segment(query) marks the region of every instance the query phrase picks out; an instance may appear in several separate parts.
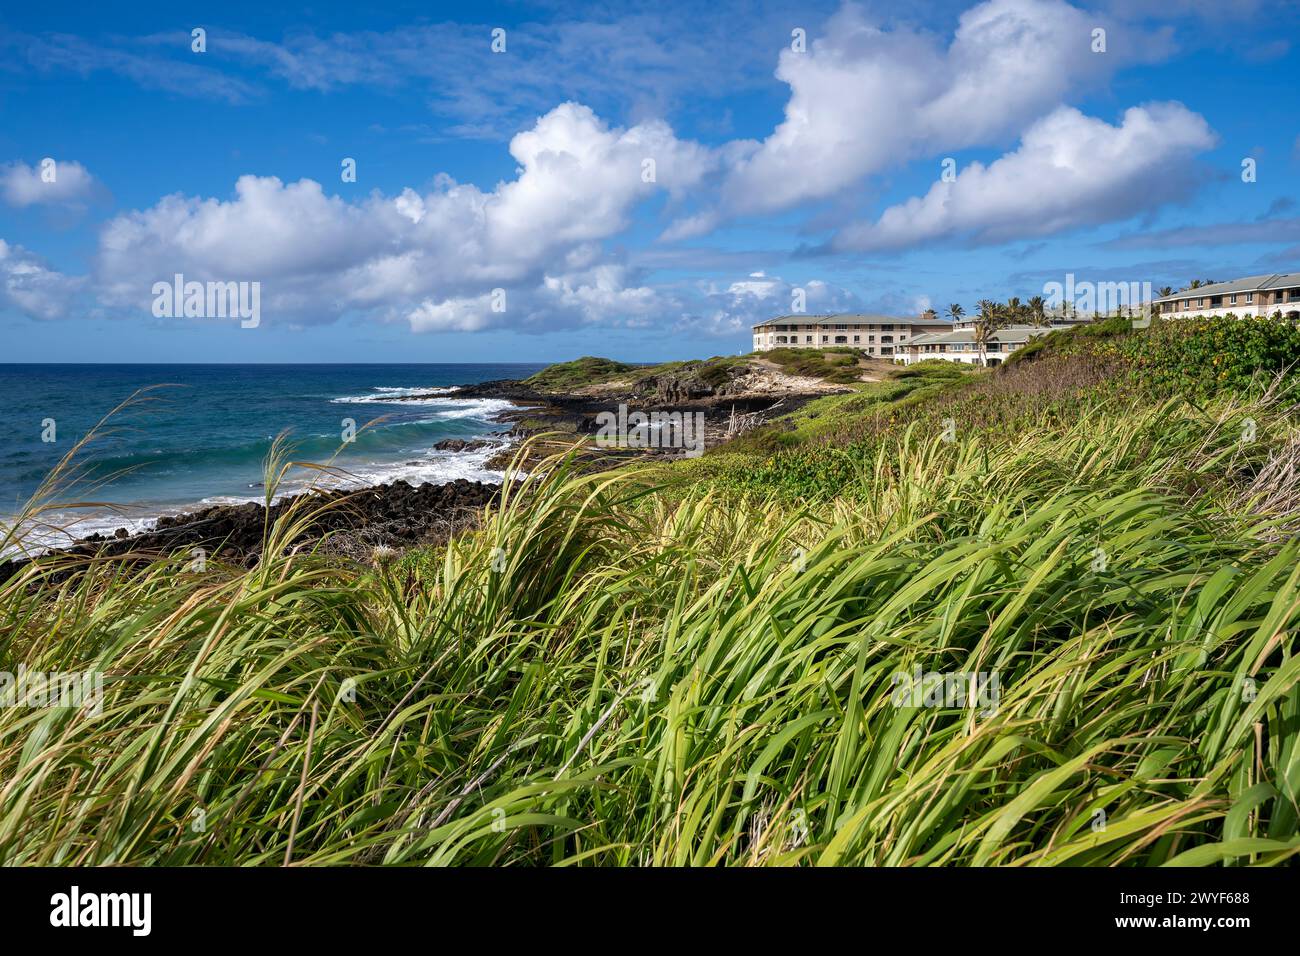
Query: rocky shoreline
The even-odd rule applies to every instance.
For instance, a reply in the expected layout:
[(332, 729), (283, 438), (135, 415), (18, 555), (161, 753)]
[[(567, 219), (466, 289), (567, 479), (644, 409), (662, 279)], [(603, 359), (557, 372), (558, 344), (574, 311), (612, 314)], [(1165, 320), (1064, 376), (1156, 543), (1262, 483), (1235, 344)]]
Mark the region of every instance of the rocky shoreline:
[[(714, 448), (779, 415), (785, 415), (834, 388), (818, 388), (799, 380), (780, 381), (769, 376), (758, 381), (742, 365), (737, 372), (711, 380), (688, 371), (631, 378), (563, 392), (541, 391), (520, 380), (495, 380), (457, 387), (454, 394), (459, 399), (491, 399), (511, 402), (515, 408), (499, 413), (494, 420), (513, 425), (505, 436), (510, 446), (487, 461), (488, 468), (503, 469), (511, 462), (524, 438), (545, 435), (553, 436), (551, 440), (537, 443), (525, 460), (525, 467), (583, 437), (592, 438), (601, 430), (598, 415), (617, 412), (620, 405), (647, 414), (702, 413), (705, 448)], [(682, 450), (667, 448), (598, 448), (589, 444), (589, 457), (596, 465), (615, 465), (626, 460), (654, 456), (681, 457)], [(392, 398), (393, 402), (416, 401), (433, 396), (416, 394)]]
[[(251, 567), (261, 555), (265, 529), (295, 506), (307, 506), (303, 513), (316, 512), (305, 530), (289, 544), (300, 545), (326, 538), (325, 553), (369, 562), (376, 553), (444, 542), (461, 530), (476, 523), (484, 507), (498, 499), (502, 485), (458, 479), (444, 484), (424, 483), (416, 487), (402, 481), (355, 490), (315, 491), (286, 497), (271, 504), (269, 510), (261, 504), (220, 505), (178, 515), (159, 518), (154, 529), (132, 535), (121, 529), (114, 535), (94, 534), (58, 551), (59, 556), (71, 558), (142, 558), (185, 551), (187, 556)], [(7, 579), (30, 562), (27, 558), (0, 562), (0, 582)]]
[[(752, 367), (741, 365), (723, 375), (706, 378), (695, 370), (637, 377), (564, 391), (541, 391), (520, 380), (495, 380), (456, 387), (455, 398), (505, 400), (515, 407), (496, 415), (496, 421), (511, 424), (507, 448), (488, 460), (487, 467), (501, 471), (515, 458), (520, 444), (528, 437), (550, 435), (531, 444), (523, 465), (527, 469), (545, 455), (571, 446), (574, 441), (597, 434), (601, 413), (616, 412), (620, 404), (644, 413), (702, 413), (705, 446), (711, 449), (776, 416), (786, 414), (827, 391), (800, 380), (755, 376)], [(354, 490), (316, 491), (288, 497), (269, 506), (271, 523), (306, 496), (320, 513), (293, 545), (326, 538), (325, 551), (344, 557), (370, 561), (376, 549), (398, 550), (442, 542), (476, 522), (484, 506), (498, 499), (501, 485), (459, 479), (443, 484), (424, 483), (417, 487), (401, 481)], [(57, 552), (72, 558), (151, 556), (196, 548), (207, 558), (250, 566), (260, 557), (268, 514), (263, 504), (220, 505), (158, 519), (154, 529), (132, 535), (121, 529), (113, 536), (95, 534)], [(649, 456), (682, 456), (681, 449), (592, 448), (586, 466), (598, 469)], [(458, 453), (479, 451), (500, 443), (497, 439), (443, 439), (434, 449)], [(5, 580), (29, 562), (27, 558), (0, 562), (0, 581)], [(446, 397), (445, 390), (390, 398), (394, 402)]]

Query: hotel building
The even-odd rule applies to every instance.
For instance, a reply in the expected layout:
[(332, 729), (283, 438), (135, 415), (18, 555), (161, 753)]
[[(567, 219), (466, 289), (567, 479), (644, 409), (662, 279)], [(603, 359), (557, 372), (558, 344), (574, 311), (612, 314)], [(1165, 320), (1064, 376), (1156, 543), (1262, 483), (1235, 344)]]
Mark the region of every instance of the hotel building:
[[(962, 328), (951, 331), (926, 334), (912, 338), (904, 352), (895, 357), (907, 365), (934, 359), (979, 365), (981, 357), (975, 338), (973, 326), (965, 321)], [(1012, 325), (991, 332), (984, 349), (984, 359), (987, 366), (998, 366), (1009, 354), (1035, 338), (1067, 325), (1056, 324), (1049, 326)]]
[[(907, 364), (934, 359), (979, 364), (980, 352), (976, 345), (973, 318), (966, 317), (956, 322), (901, 319), (887, 316), (860, 314), (821, 315), (787, 315), (753, 326), (753, 349), (758, 352), (779, 348), (853, 348), (868, 355)], [(1009, 354), (1032, 339), (1056, 329), (1087, 322), (1090, 318), (1054, 319), (1049, 326), (1011, 325), (991, 334), (984, 350), (986, 365), (997, 365)]]
[(1290, 320), (1300, 320), (1300, 273), (1253, 276), (1181, 291), (1175, 294), (1153, 300), (1159, 315), (1164, 318), (1213, 317), (1225, 316), (1231, 313), (1239, 317), (1271, 316), (1277, 313)]
[(927, 321), (866, 314), (811, 315), (797, 314), (783, 316), (753, 326), (753, 346), (755, 351), (764, 351), (776, 348), (810, 348), (847, 347), (857, 349), (869, 355), (889, 359), (900, 358), (904, 349), (916, 335), (952, 329), (952, 324), (944, 321)]

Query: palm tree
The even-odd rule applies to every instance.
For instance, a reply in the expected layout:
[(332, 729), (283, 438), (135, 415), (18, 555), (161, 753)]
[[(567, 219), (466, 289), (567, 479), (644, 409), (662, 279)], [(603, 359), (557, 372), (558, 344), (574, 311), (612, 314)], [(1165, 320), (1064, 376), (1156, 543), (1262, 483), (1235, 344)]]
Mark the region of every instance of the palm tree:
[(957, 303), (952, 303), (947, 310), (947, 314), (954, 323), (959, 322), (965, 313), (963, 307)]
[(1163, 286), (1159, 291), (1159, 297), (1164, 298), (1173, 295), (1174, 291), (1172, 287), (1168, 286)]
[(974, 336), (981, 367), (986, 365), (986, 351), (989, 338), (1002, 326), (1004, 313), (1003, 308), (993, 301), (987, 299), (978, 301), (978, 311), (974, 324)]
[(1030, 320), (1033, 325), (1041, 327), (1047, 325), (1048, 321), (1046, 311), (1045, 299), (1040, 295), (1035, 295), (1029, 300), (1027, 308)]
[(1007, 300), (1003, 314), (1007, 322), (1014, 323), (1024, 314), (1025, 308), (1018, 297), (1012, 297)]
[(929, 322), (937, 321), (937, 312), (932, 308), (928, 308), (922, 313), (921, 317), (922, 321)]

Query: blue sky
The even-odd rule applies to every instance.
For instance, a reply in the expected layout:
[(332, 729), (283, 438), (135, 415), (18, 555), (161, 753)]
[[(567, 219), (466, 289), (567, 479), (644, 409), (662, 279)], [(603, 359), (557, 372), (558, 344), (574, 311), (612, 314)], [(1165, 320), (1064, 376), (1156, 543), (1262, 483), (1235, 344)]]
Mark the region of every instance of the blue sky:
[[(1287, 26), (1300, 22), (1295, 2), (989, 0), (983, 3), (639, 4), (323, 4), (280, 13), (260, 3), (87, 5), (78, 11), (11, 4), (0, 21), (0, 362), (554, 361), (589, 353), (645, 361), (745, 351), (750, 323), (789, 311), (795, 289), (805, 292), (809, 311), (863, 310), (903, 316), (987, 297), (1034, 296), (1050, 281), (1149, 281), (1158, 286), (1300, 268), (1300, 59)], [(155, 316), (153, 284), (180, 272), (192, 282), (260, 282), (260, 322)], [(341, 181), (342, 159), (356, 160), (357, 182)], [(206, 50), (192, 50), (195, 27), (206, 31)], [(1254, 182), (1242, 181), (1242, 160), (1255, 161)], [(492, 51), (493, 30), (504, 30), (505, 51)], [(43, 159), (55, 160), (53, 182), (41, 176)]]

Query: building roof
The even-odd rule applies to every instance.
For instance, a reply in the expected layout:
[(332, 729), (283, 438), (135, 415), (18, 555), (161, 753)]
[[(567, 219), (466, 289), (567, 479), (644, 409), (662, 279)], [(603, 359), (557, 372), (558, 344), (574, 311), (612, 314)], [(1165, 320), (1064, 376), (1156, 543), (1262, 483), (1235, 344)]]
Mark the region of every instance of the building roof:
[(911, 326), (943, 328), (950, 328), (953, 323), (943, 320), (925, 320), (895, 316), (865, 313), (811, 314), (802, 313), (779, 316), (753, 325), (752, 330), (775, 324), (853, 323), (866, 324), (889, 324)]
[[(1041, 327), (1025, 325), (1016, 325), (1000, 329), (990, 334), (988, 341), (1006, 344), (1022, 344), (1039, 335), (1052, 331), (1051, 327)], [(957, 330), (945, 333), (929, 333), (913, 337), (907, 345), (914, 346), (932, 344), (973, 344), (975, 339), (974, 330)]]
[(1159, 302), (1251, 291), (1265, 291), (1274, 288), (1300, 286), (1300, 273), (1283, 273), (1252, 276), (1181, 291), (1168, 296), (1157, 298), (1153, 301)]

